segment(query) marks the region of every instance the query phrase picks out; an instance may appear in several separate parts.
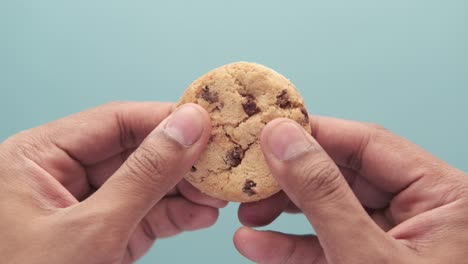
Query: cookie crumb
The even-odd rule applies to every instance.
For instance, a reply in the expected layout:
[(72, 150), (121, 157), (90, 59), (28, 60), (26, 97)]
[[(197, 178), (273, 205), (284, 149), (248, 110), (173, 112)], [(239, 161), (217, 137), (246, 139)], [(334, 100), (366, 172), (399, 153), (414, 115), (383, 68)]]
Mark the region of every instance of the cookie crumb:
[(227, 161), (229, 166), (233, 167), (237, 167), (241, 162), (243, 158), (244, 154), (244, 153), (241, 147), (236, 147), (227, 153)]
[(249, 196), (252, 196), (257, 194), (257, 192), (251, 188), (253, 188), (257, 186), (257, 185), (254, 181), (250, 180), (246, 180), (246, 181), (242, 190), (245, 193)]
[(284, 109), (285, 108), (290, 108), (291, 106), (291, 102), (289, 100), (289, 95), (286, 89), (284, 89), (281, 93), (281, 94), (277, 96), (277, 99), (276, 104), (280, 107)]
[(243, 97), (245, 97), (247, 101), (244, 103), (243, 104), (243, 108), (245, 113), (249, 116), (251, 116), (259, 112), (260, 112), (260, 110), (257, 106), (256, 102), (255, 101), (255, 97), (251, 95), (246, 95)]
[(206, 101), (210, 103), (213, 103), (218, 102), (218, 97), (217, 93), (211, 92), (209, 87), (207, 86), (205, 86), (200, 94), (202, 98)]

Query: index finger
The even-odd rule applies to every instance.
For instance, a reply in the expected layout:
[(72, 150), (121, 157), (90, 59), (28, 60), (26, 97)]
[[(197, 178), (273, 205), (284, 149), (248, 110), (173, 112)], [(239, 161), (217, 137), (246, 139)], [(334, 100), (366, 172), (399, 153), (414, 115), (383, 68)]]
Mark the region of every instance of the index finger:
[(358, 173), (370, 183), (387, 192), (396, 193), (406, 188), (412, 183), (425, 176), (430, 176), (436, 174), (440, 169), (449, 167), (446, 163), (436, 158), (416, 145), (380, 127), (358, 122), (318, 116), (311, 117), (312, 133), (314, 137), (334, 161), (340, 166), (348, 168)]
[(48, 124), (44, 126), (37, 128), (44, 137), (51, 141), (54, 145), (67, 153), (70, 157), (84, 165), (91, 165), (107, 159), (127, 149), (137, 147), (150, 132), (165, 118), (170, 114), (174, 107), (173, 103), (143, 102), (117, 102), (98, 107), (66, 117)]

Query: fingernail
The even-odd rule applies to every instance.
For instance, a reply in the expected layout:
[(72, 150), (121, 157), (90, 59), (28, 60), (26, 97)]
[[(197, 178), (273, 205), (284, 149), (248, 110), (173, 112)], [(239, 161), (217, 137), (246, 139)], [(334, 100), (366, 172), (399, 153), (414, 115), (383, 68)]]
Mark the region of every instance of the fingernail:
[(307, 138), (305, 133), (303, 129), (296, 123), (292, 121), (282, 121), (274, 127), (272, 129), (269, 136), (268, 141), (269, 146), (272, 153), (278, 160), (285, 161), (291, 160), (297, 157), (310, 150), (313, 146), (311, 141)]
[(170, 137), (182, 145), (187, 147), (192, 145), (197, 142), (200, 138), (202, 134), (203, 130), (203, 118), (201, 112), (192, 105), (183, 105), (174, 111), (175, 112), (170, 116), (164, 129), (164, 132)]

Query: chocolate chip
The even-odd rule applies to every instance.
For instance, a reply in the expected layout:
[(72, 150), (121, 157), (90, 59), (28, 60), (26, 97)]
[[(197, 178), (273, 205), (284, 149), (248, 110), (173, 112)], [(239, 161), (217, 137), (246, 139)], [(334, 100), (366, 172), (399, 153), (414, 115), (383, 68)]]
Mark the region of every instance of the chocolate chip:
[(210, 103), (214, 103), (218, 101), (218, 97), (217, 93), (211, 92), (209, 87), (207, 86), (205, 86), (200, 94), (203, 99)]
[(236, 147), (227, 153), (227, 161), (229, 166), (233, 167), (237, 167), (241, 162), (244, 156), (244, 153), (241, 147)]
[(277, 96), (277, 99), (276, 104), (280, 106), (282, 108), (290, 108), (291, 106), (291, 102), (289, 100), (289, 96), (286, 89), (282, 91), (280, 95)]
[(246, 101), (243, 105), (244, 112), (249, 116), (251, 116), (259, 112), (260, 110), (257, 106), (255, 101), (255, 97), (251, 95), (245, 95)]
[(257, 194), (257, 192), (251, 188), (258, 186), (257, 185), (254, 181), (250, 180), (246, 180), (246, 181), (242, 190), (242, 191), (250, 196)]
[(196, 172), (197, 170), (198, 169), (194, 166), (191, 167), (191, 172)]
[(305, 107), (301, 107), (301, 109), (300, 109), (302, 113), (304, 116), (306, 122), (309, 122), (309, 116), (307, 111)]

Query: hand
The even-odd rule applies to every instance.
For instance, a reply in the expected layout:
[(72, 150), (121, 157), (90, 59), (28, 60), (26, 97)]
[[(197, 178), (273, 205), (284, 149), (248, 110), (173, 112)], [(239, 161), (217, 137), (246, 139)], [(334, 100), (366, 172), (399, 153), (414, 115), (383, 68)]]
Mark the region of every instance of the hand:
[(202, 195), (182, 179), (202, 152), (210, 136), (210, 122), (207, 113), (200, 107), (192, 104), (183, 106), (166, 118), (172, 112), (173, 104), (151, 103), (115, 103), (96, 108), (52, 123), (17, 134), (0, 145), (0, 232), (2, 239), (0, 250), (1, 260), (10, 263), (131, 263), (145, 253), (156, 239), (175, 235), (183, 231), (194, 230), (210, 226), (217, 220), (218, 208), (225, 206), (225, 202)]
[(295, 212), (302, 211), (316, 231), (317, 235), (296, 236), (266, 231), (260, 232), (246, 227), (242, 228), (235, 234), (234, 243), (242, 255), (258, 263), (333, 263), (465, 263), (468, 256), (468, 186), (467, 175), (432, 156), (414, 145), (384, 129), (375, 126), (330, 118), (317, 117), (311, 120), (314, 138), (303, 131), (299, 125), (284, 119), (275, 120), (266, 126), (261, 135), (262, 149), (273, 174), (285, 192), (258, 203), (241, 205), (239, 212), (240, 220), (247, 226), (267, 225), (283, 211)]

